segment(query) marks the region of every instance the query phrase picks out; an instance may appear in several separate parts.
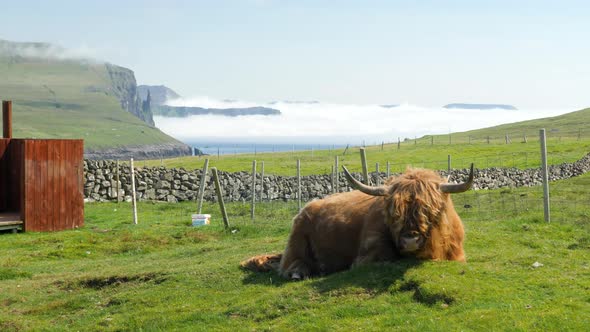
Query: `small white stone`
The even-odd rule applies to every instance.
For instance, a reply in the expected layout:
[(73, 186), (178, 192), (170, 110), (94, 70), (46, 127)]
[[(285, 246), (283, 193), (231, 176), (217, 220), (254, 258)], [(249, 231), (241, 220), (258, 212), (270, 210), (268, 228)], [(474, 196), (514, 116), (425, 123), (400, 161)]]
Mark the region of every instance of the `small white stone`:
[(534, 262), (532, 265), (533, 268), (536, 268), (544, 266), (542, 263), (538, 262)]

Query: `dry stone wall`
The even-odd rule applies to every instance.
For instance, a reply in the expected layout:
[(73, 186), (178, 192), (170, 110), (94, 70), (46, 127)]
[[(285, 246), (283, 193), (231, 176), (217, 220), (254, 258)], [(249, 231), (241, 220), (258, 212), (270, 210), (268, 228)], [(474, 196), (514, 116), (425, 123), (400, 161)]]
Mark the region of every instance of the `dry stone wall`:
[[(202, 170), (186, 170), (182, 168), (149, 167), (147, 168), (136, 168), (136, 189), (138, 199), (176, 202), (196, 199)], [(114, 161), (100, 160), (84, 160), (85, 175), (84, 196), (89, 201), (102, 201), (115, 200), (117, 196), (116, 165)], [(540, 168), (522, 170), (514, 168), (495, 168), (476, 169), (474, 184), (476, 190), (540, 185), (542, 181)], [(261, 182), (259, 173), (256, 185), (257, 197), (262, 192), (262, 200), (293, 200), (297, 198), (297, 177), (266, 175)], [(230, 173), (219, 171), (220, 181), (223, 188), (224, 201), (250, 201), (252, 193), (251, 173), (245, 172)], [(316, 198), (321, 198), (332, 193), (332, 182), (331, 175), (302, 176), (302, 200), (306, 201)], [(564, 179), (580, 175), (590, 170), (590, 153), (576, 162), (550, 166), (549, 173), (550, 181)], [(131, 191), (130, 170), (128, 165), (120, 165), (120, 197), (125, 200), (131, 200)], [(212, 177), (208, 175), (204, 196), (206, 201), (215, 201), (216, 197)], [(459, 182), (467, 179), (468, 169), (451, 170), (451, 182)], [(339, 184), (340, 191), (352, 190), (341, 173)], [(440, 171), (441, 175), (447, 176), (446, 171)], [(353, 174), (357, 179), (361, 178), (360, 174)], [(385, 173), (379, 174), (384, 179)]]

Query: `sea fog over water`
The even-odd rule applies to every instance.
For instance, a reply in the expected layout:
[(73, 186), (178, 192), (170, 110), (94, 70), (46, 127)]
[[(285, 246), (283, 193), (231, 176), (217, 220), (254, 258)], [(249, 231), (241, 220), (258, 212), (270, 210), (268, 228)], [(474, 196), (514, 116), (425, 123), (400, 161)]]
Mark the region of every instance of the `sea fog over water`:
[(157, 127), (166, 133), (192, 146), (204, 149), (206, 153), (215, 154), (219, 148), (221, 153), (244, 153), (258, 151), (277, 151), (300, 150), (337, 147), (348, 145), (377, 144), (383, 142), (397, 142), (398, 137), (402, 139), (419, 137), (429, 134), (444, 134), (488, 127), (501, 124), (558, 115), (574, 111), (574, 109), (522, 109), (516, 110), (494, 109), (446, 109), (442, 107), (424, 107), (405, 103), (395, 107), (376, 105), (356, 105), (316, 102), (278, 102), (262, 103), (228, 100), (217, 100), (204, 97), (174, 100), (167, 103), (173, 106), (187, 106), (207, 108), (239, 108), (261, 106), (280, 110), (282, 115), (270, 116), (255, 115), (231, 117), (215, 115), (201, 115), (178, 118), (155, 116), (154, 120)]

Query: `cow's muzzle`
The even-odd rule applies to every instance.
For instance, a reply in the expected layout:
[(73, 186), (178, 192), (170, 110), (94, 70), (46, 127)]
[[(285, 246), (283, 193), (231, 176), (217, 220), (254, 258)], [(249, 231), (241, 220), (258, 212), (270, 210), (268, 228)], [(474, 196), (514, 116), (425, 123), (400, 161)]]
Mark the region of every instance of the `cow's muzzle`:
[(425, 242), (425, 237), (418, 232), (412, 232), (401, 235), (399, 241), (399, 249), (401, 253), (407, 253), (405, 254), (413, 253), (419, 250), (424, 246)]

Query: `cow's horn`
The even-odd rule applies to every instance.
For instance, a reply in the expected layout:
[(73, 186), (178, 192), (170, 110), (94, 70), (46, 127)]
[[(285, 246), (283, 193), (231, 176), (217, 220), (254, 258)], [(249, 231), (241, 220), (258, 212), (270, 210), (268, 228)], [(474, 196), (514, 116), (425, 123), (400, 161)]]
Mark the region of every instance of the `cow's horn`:
[(470, 189), (473, 183), (474, 175), (474, 165), (472, 162), (470, 169), (470, 173), (467, 181), (463, 183), (453, 184), (446, 183), (442, 184), (439, 186), (440, 190), (441, 191), (445, 193), (459, 193), (464, 192)]
[(384, 196), (388, 194), (388, 187), (384, 186), (376, 187), (369, 186), (364, 184), (353, 178), (345, 166), (343, 165), (342, 167), (344, 171), (345, 176), (353, 188), (361, 191), (366, 194), (374, 196)]

